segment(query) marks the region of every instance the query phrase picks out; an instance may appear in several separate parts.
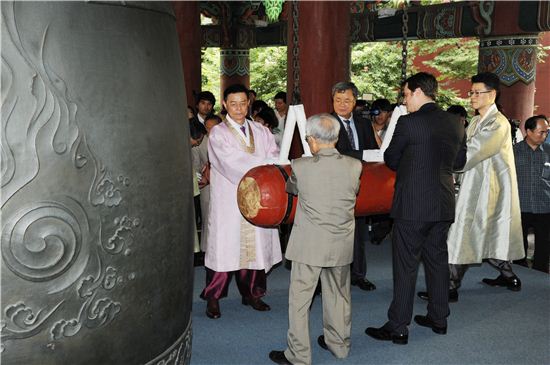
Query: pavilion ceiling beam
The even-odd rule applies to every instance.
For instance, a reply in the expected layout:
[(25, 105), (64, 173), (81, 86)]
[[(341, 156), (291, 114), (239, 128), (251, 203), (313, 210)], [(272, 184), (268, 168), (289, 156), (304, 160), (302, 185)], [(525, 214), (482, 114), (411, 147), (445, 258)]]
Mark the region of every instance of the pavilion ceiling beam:
[[(408, 8), (409, 20), (408, 39), (431, 39), (494, 36), (495, 26), (495, 8), (502, 6), (510, 6), (510, 2), (482, 1), (465, 1), (424, 6), (416, 6)], [(358, 43), (380, 41), (396, 41), (402, 39), (402, 10), (397, 10), (393, 16), (379, 17), (377, 12), (368, 11), (351, 15), (350, 32), (352, 43)], [(517, 1), (519, 12), (517, 19), (505, 19), (515, 28), (527, 34), (544, 31), (550, 31), (550, 2), (546, 0), (537, 1)], [(236, 30), (244, 36), (237, 35), (237, 39), (242, 39), (249, 48), (268, 46), (286, 46), (287, 25), (285, 20), (262, 27), (256, 27), (248, 25), (238, 26)], [(222, 28), (218, 25), (202, 25), (202, 47), (219, 47), (223, 39)]]

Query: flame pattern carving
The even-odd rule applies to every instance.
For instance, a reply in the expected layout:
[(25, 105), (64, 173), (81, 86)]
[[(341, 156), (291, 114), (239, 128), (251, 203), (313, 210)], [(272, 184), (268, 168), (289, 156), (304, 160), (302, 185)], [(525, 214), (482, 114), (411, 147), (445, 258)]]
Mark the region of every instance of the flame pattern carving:
[[(114, 289), (136, 278), (136, 273), (124, 273), (113, 264), (108, 264), (113, 255), (128, 256), (134, 239), (133, 230), (140, 228), (140, 220), (127, 214), (121, 207), (125, 190), (130, 184), (130, 179), (122, 175), (115, 176), (94, 155), (78, 122), (78, 105), (71, 100), (69, 86), (46, 62), (48, 26), (44, 29), (40, 44), (33, 47), (23, 41), (16, 19), (14, 3), (2, 3), (2, 29), (1, 145), (1, 201), (3, 221), (1, 241), (3, 280), (20, 280), (22, 286), (38, 290), (21, 291), (20, 298), (4, 297), (0, 326), (1, 352), (9, 351), (9, 341), (17, 341), (49, 332), (50, 342), (47, 347), (54, 351), (56, 342), (77, 334), (84, 328), (89, 330), (110, 324), (122, 310), (122, 304), (116, 300)], [(35, 200), (27, 194), (29, 187), (38, 187), (42, 175), (48, 173), (48, 166), (58, 168), (65, 174), (72, 174), (90, 186), (84, 195), (61, 190), (61, 184), (40, 190), (43, 199)], [(119, 216), (114, 223), (102, 226), (101, 217), (105, 210)]]

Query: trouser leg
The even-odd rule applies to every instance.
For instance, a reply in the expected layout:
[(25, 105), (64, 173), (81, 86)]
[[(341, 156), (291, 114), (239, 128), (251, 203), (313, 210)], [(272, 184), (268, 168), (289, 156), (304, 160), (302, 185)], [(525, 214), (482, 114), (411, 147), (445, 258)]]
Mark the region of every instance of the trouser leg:
[(425, 238), (420, 232), (419, 226), (423, 223), (421, 222), (401, 220), (395, 219), (393, 228), (392, 241), (393, 281), (393, 299), (388, 312), (388, 323), (384, 326), (387, 329), (397, 333), (408, 334), (407, 326), (411, 321), (414, 297), (414, 293), (420, 257), (420, 247)]
[(208, 213), (209, 199), (209, 188), (203, 188), (201, 191), (200, 198), (201, 215), (202, 229), (201, 227), (200, 245), (201, 251), (206, 252), (207, 248), (207, 241), (206, 239), (208, 235), (208, 223), (209, 217)]
[(450, 278), (449, 289), (454, 290), (456, 290), (460, 288), (462, 280), (465, 274), (469, 267), (469, 265), (463, 264), (449, 264), (449, 270)]
[(211, 269), (205, 266), (206, 272), (206, 283), (205, 287), (200, 296), (202, 299), (209, 300), (215, 299), (218, 300), (227, 296), (228, 291), (228, 287), (230, 283), (233, 272), (218, 272)]
[(241, 269), (235, 273), (237, 285), (240, 293), (243, 298), (254, 299), (258, 299), (265, 296), (266, 290), (266, 277), (265, 270)]
[(319, 279), (321, 268), (301, 263), (294, 261), (291, 270), (289, 292), (289, 327), (287, 335), (287, 343), (288, 347), (285, 351), (285, 356), (291, 363), (296, 365), (300, 364), (311, 365), (311, 349), (309, 329), (309, 309), (315, 288)]
[(525, 255), (524, 259), (520, 261), (522, 261), (527, 259), (528, 247), (528, 238), (529, 228), (532, 227), (532, 215), (529, 213), (521, 213), (522, 232), (523, 238), (524, 247)]
[(550, 213), (545, 214), (535, 214), (536, 217), (534, 226), (535, 230), (535, 248), (533, 265), (533, 269), (548, 273), (549, 271), (550, 245)]
[(434, 224), (429, 231), (427, 238), (421, 250), (423, 259), (429, 300), (427, 308), (427, 315), (435, 324), (441, 327), (446, 327), (449, 313), (448, 298), (449, 300), (449, 272), (447, 242), (447, 234), (450, 226), (450, 222), (439, 222)]
[(351, 275), (353, 280), (357, 280), (364, 279), (366, 274), (365, 236), (364, 232), (363, 232), (366, 228), (366, 221), (365, 217), (355, 218), (354, 246), (353, 251), (353, 261), (351, 267)]
[(351, 344), (351, 302), (350, 279), (350, 270), (349, 265), (321, 269), (321, 275), (320, 273), (323, 295), (322, 294), (323, 311), (323, 331), (326, 344), (332, 353), (338, 358), (344, 358), (348, 356)]
[(392, 221), (388, 214), (378, 215), (372, 216), (372, 230), (371, 235), (373, 243), (378, 243), (382, 242), (385, 238), (391, 231)]
[(502, 260), (491, 258), (487, 260), (490, 265), (499, 271), (501, 275), (507, 278), (511, 278), (516, 276), (512, 269), (512, 266), (510, 262)]

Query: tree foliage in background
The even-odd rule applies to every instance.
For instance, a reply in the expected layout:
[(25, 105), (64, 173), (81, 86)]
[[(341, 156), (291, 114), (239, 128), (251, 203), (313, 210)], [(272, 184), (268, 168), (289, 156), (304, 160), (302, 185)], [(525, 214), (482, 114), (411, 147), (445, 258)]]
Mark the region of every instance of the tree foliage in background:
[[(446, 86), (446, 81), (453, 80), (467, 80), (477, 72), (478, 40), (442, 39), (444, 40), (428, 40), (410, 41), (408, 45), (407, 70), (408, 76), (420, 71), (429, 71), (429, 67), (436, 69), (442, 74), (438, 77), (439, 84), (438, 103), (444, 108), (454, 104), (468, 106), (468, 101), (459, 96), (458, 91)], [(386, 42), (384, 43), (364, 43), (353, 45), (351, 57), (351, 79), (358, 87), (361, 94), (372, 94), (373, 99), (386, 98), (392, 102), (396, 102), (401, 78), (402, 48), (400, 42)], [(436, 53), (436, 58), (423, 62), (426, 67), (420, 70), (413, 66), (412, 61), (416, 55)]]
[(411, 42), (415, 50), (416, 54), (436, 54), (435, 58), (423, 62), (424, 65), (432, 68), (441, 74), (437, 77), (439, 83), (438, 102), (443, 108), (456, 104), (464, 106), (472, 116), (473, 112), (470, 108), (469, 100), (460, 97), (458, 90), (453, 89), (448, 85), (449, 81), (470, 80), (471, 77), (476, 74), (478, 69), (479, 41), (477, 39), (451, 38), (449, 39), (429, 40), (415, 41)]
[(220, 48), (206, 48), (201, 51), (201, 91), (209, 91), (213, 93), (216, 98), (215, 112), (219, 112), (221, 110), (220, 91)]
[[(274, 95), (279, 91), (286, 91), (286, 47), (265, 47), (250, 49), (250, 88), (256, 90), (258, 98), (272, 104)], [(207, 90), (212, 92), (217, 98), (221, 94), (220, 87), (220, 48), (206, 48), (202, 53), (202, 70), (201, 74), (202, 90)], [(221, 102), (217, 102), (215, 108), (216, 112), (221, 109)]]
[[(426, 66), (431, 67), (439, 71), (441, 75), (437, 80), (441, 82), (437, 102), (444, 108), (455, 103), (468, 107), (468, 100), (460, 98), (457, 91), (446, 87), (446, 80), (467, 80), (477, 72), (478, 44), (477, 39), (466, 40), (454, 39), (445, 39), (441, 40), (431, 40), (409, 41), (408, 56), (407, 76), (419, 71), (412, 65), (412, 61), (416, 55), (436, 53), (436, 58), (424, 62)], [(359, 87), (360, 95), (367, 94), (372, 94), (372, 98), (386, 98), (393, 102), (397, 101), (398, 90), (401, 82), (401, 44), (397, 42), (373, 42), (352, 45), (351, 54), (351, 80)], [(272, 104), (274, 95), (279, 91), (286, 91), (286, 64), (287, 58), (286, 47), (264, 47), (250, 50), (250, 80), (251, 88), (255, 90), (258, 98)], [(220, 93), (220, 73), (219, 69), (220, 57), (219, 48), (208, 48), (203, 51), (202, 62), (202, 90), (211, 90), (217, 98)], [(221, 103), (216, 103), (216, 110), (220, 111)]]
[(418, 55), (437, 52), (437, 56), (432, 60), (423, 63), (439, 71), (444, 79), (451, 80), (468, 80), (477, 73), (478, 55), (479, 40), (475, 39), (465, 39), (452, 38), (448, 39), (416, 41), (412, 42)]
[[(360, 96), (364, 94), (372, 94), (372, 99), (385, 98), (392, 102), (396, 101), (401, 81), (401, 65), (402, 61), (401, 50), (401, 46), (399, 42), (383, 42), (378, 43), (362, 43), (353, 45), (351, 52), (351, 81), (355, 83), (359, 90)], [(408, 56), (408, 75), (412, 69), (412, 57)]]
[(273, 106), (273, 98), (278, 91), (287, 91), (287, 51), (286, 47), (266, 47), (264, 48), (256, 48), (250, 50), (250, 88), (256, 91), (258, 99), (263, 100)]

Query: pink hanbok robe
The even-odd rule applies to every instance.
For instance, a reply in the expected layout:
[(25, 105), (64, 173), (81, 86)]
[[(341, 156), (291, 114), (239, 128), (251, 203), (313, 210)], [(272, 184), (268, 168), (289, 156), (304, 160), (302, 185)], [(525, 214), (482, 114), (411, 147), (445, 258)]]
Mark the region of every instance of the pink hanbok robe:
[(248, 228), (254, 233), (255, 247), (255, 259), (244, 264), (241, 258), (241, 227), (243, 218), (239, 210), (237, 202), (237, 188), (241, 179), (251, 168), (265, 164), (278, 157), (279, 151), (272, 134), (266, 127), (251, 121), (247, 121), (254, 140), (254, 153), (247, 152), (244, 142), (235, 130), (229, 123), (225, 121), (211, 129), (209, 134), (208, 145), (208, 153), (211, 166), (210, 175), (210, 196), (209, 217), (207, 238), (208, 246), (205, 255), (205, 266), (217, 272), (224, 272), (248, 269), (269, 271), (273, 265), (281, 261), (282, 257), (278, 233), (277, 229), (263, 228), (249, 225)]

